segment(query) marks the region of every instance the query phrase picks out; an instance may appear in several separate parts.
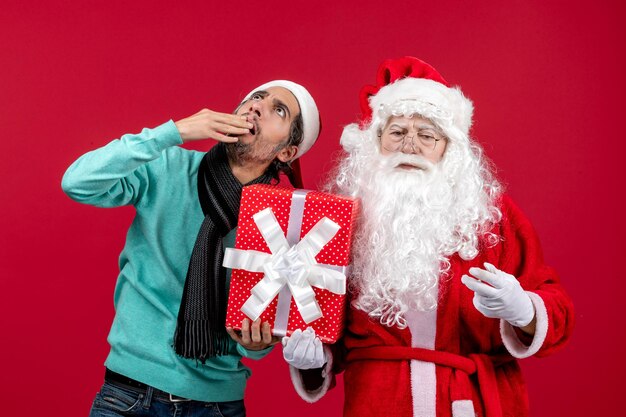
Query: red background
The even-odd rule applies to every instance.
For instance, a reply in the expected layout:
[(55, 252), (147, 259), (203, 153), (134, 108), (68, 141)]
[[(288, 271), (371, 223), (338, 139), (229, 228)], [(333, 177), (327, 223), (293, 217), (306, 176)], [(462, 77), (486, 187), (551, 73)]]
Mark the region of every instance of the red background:
[[(203, 107), (229, 112), (248, 90), (272, 78), (294, 79), (306, 85), (317, 99), (325, 124), (319, 143), (303, 160), (307, 187), (314, 187), (328, 168), (343, 125), (355, 120), (358, 111), (357, 94), (362, 85), (373, 81), (376, 68), (384, 58), (415, 54), (435, 66), (452, 84), (459, 84), (476, 105), (474, 134), (499, 168), (498, 174), (538, 229), (548, 262), (558, 269), (575, 302), (577, 323), (573, 339), (564, 351), (550, 358), (524, 360), (533, 417), (607, 415), (622, 409), (624, 361), (623, 297), (625, 285), (618, 259), (623, 259), (625, 223), (619, 194), (623, 191), (625, 60), (624, 47), (626, 14), (618, 1), (571, 2), (523, 1), (495, 2), (409, 2), (405, 1), (261, 2), (222, 4), (208, 1), (182, 2), (169, 6), (146, 1), (68, 2), (17, 2), (4, 0), (0, 9), (0, 122), (2, 141), (0, 172), (0, 277), (1, 281), (0, 400), (2, 415), (86, 417), (93, 397), (102, 382), (103, 362), (109, 348), (105, 341), (113, 316), (112, 295), (117, 272), (117, 258), (134, 212), (129, 208), (106, 210), (75, 204), (60, 191), (62, 172), (76, 157), (121, 135), (194, 113)], [(342, 403), (340, 387), (315, 405), (307, 405), (294, 394), (278, 347), (266, 360), (251, 364), (254, 371), (247, 390), (248, 415), (340, 416)]]

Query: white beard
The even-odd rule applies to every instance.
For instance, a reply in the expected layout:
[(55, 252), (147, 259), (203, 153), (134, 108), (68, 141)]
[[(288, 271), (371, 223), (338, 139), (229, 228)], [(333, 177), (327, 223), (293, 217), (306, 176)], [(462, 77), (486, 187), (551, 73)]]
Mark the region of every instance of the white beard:
[[(413, 161), (427, 168), (406, 171), (395, 167), (400, 162), (407, 162), (407, 155), (397, 154), (390, 158), (380, 157), (380, 169), (372, 169), (368, 189), (362, 191), (361, 198), (364, 219), (356, 238), (354, 249), (355, 281), (358, 285), (359, 296), (356, 306), (381, 319), (387, 325), (404, 324), (401, 316), (408, 310), (428, 311), (436, 308), (439, 277), (448, 267), (445, 243), (455, 231), (448, 214), (453, 200), (453, 190), (438, 168), (418, 157), (413, 157)], [(392, 304), (379, 304), (380, 299), (397, 301)]]
[[(439, 280), (446, 277), (450, 267), (449, 257), (457, 252), (464, 259), (473, 259), (478, 252), (478, 236), (487, 235), (493, 224), (499, 220), (500, 213), (493, 205), (495, 196), (488, 197), (485, 191), (485, 181), (479, 169), (474, 172), (459, 170), (457, 161), (443, 161), (435, 165), (416, 155), (396, 154), (390, 157), (381, 156), (376, 148), (373, 153), (366, 139), (340, 165), (332, 189), (342, 193), (360, 197), (362, 214), (353, 247), (353, 270), (349, 289), (358, 296), (352, 304), (388, 326), (406, 327), (404, 315), (408, 310), (427, 311), (437, 308)], [(406, 170), (396, 167), (401, 163), (413, 164), (423, 169)], [(455, 158), (456, 150), (447, 153)]]

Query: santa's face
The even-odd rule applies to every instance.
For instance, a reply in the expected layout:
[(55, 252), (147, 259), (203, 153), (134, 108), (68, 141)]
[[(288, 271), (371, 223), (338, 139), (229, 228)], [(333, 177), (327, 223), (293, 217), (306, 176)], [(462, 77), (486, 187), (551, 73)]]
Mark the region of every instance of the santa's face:
[[(443, 157), (447, 144), (447, 140), (440, 130), (430, 121), (417, 115), (410, 116), (412, 117), (398, 116), (394, 116), (390, 117), (381, 132), (380, 139), (381, 153), (384, 155), (391, 155), (397, 153), (412, 154), (420, 156), (434, 164), (438, 163)], [(422, 166), (409, 164), (402, 164), (397, 167), (406, 170), (425, 169)]]
[(355, 297), (352, 304), (387, 326), (406, 326), (405, 314), (410, 311), (427, 311), (436, 308), (439, 294), (439, 280), (449, 278), (451, 256), (456, 254), (464, 260), (474, 259), (482, 242), (492, 245), (497, 243), (497, 236), (490, 233), (502, 215), (496, 205), (500, 186), (483, 163), (481, 150), (459, 129), (452, 129), (448, 139), (438, 127), (450, 123), (449, 115), (423, 103), (405, 101), (385, 107), (374, 106), (378, 111), (371, 124), (360, 128), (355, 124), (345, 127), (340, 142), (349, 155), (340, 162), (331, 191), (361, 198), (361, 218), (354, 237), (352, 273), (349, 286)]

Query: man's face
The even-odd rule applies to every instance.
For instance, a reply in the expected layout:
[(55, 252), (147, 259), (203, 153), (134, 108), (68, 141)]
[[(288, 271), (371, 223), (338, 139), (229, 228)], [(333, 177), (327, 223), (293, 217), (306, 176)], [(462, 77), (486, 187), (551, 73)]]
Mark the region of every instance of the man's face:
[(286, 146), (289, 136), (291, 125), (295, 117), (299, 115), (300, 109), (297, 99), (290, 91), (282, 87), (270, 87), (265, 90), (256, 91), (236, 111), (237, 115), (246, 116), (248, 122), (255, 126), (247, 134), (239, 136), (239, 140), (235, 145), (238, 154), (248, 160), (254, 159), (260, 162), (268, 162), (274, 160), (280, 151)]
[[(414, 114), (412, 117), (398, 116), (394, 116), (390, 117), (382, 131), (380, 139), (381, 151), (382, 155), (391, 155), (397, 153), (411, 154), (421, 156), (432, 163), (438, 163), (443, 157), (446, 148), (447, 140), (436, 126), (431, 122)], [(409, 170), (414, 169), (419, 169), (419, 167), (407, 164), (403, 164), (398, 167)]]

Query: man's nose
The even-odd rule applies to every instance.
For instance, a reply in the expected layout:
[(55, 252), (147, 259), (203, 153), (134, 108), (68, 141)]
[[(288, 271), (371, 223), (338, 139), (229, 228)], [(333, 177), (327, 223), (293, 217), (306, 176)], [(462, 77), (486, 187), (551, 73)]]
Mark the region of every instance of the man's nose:
[(409, 136), (407, 135), (401, 144), (400, 150), (402, 153), (409, 154), (417, 154), (422, 151), (421, 150), (417, 144), (416, 136)]
[(251, 103), (250, 107), (250, 111), (254, 113), (259, 117), (261, 117), (265, 112), (265, 105), (266, 101), (263, 97), (263, 99), (257, 100), (253, 100)]

